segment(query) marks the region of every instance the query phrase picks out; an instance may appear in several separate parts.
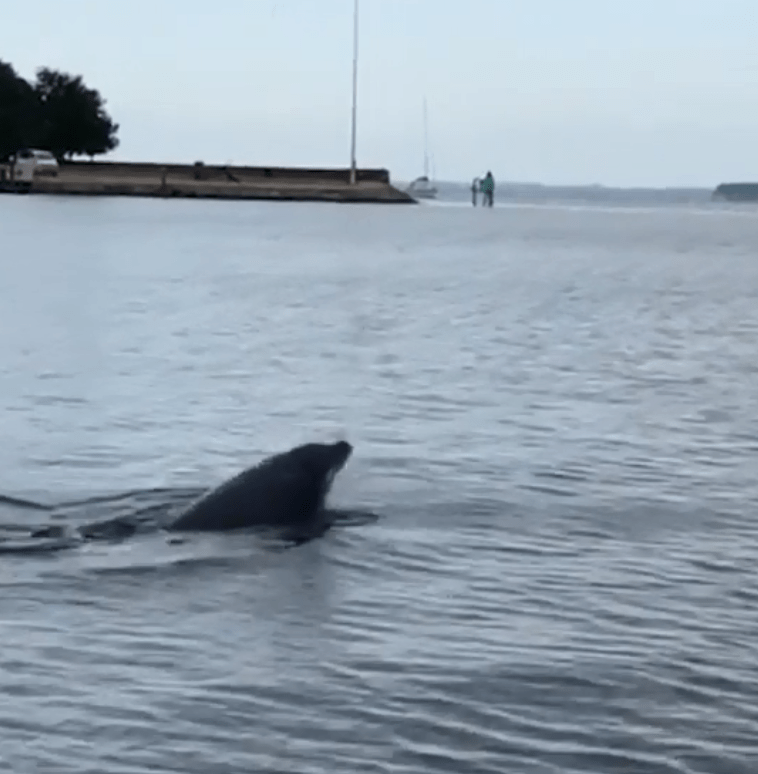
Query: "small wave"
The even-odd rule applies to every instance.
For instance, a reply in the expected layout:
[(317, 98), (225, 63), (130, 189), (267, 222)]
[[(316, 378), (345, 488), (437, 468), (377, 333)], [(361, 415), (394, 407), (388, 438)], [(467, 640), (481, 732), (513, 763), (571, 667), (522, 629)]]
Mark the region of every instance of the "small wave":
[(14, 507), (34, 510), (47, 511), (52, 510), (54, 506), (47, 505), (33, 501), (6, 495), (0, 494), (0, 504), (8, 505)]
[(14, 554), (37, 555), (53, 553), (73, 548), (82, 544), (82, 538), (73, 535), (63, 537), (50, 539), (32, 538), (25, 540), (8, 540), (0, 541), (0, 554), (4, 555), (9, 554)]

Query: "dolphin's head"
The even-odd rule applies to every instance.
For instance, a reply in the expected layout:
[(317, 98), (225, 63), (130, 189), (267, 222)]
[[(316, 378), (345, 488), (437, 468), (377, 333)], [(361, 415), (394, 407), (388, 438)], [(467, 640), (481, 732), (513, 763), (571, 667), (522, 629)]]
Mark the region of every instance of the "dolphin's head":
[(329, 449), (333, 458), (332, 467), (334, 475), (342, 469), (352, 454), (353, 448), (351, 444), (344, 440), (342, 440), (335, 443), (326, 445), (327, 449)]
[(296, 455), (301, 465), (308, 470), (319, 490), (321, 505), (328, 494), (334, 479), (344, 466), (352, 453), (353, 447), (349, 442), (342, 440), (331, 444), (315, 443), (306, 444), (296, 448), (290, 453)]

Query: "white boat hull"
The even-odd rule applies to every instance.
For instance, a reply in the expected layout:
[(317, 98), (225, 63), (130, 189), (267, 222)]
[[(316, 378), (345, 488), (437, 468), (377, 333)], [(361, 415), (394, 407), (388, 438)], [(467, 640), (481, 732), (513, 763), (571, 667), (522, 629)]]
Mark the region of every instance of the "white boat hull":
[(411, 183), (407, 190), (410, 195), (416, 198), (425, 199), (432, 199), (436, 198), (438, 191), (436, 187), (426, 178), (419, 178)]

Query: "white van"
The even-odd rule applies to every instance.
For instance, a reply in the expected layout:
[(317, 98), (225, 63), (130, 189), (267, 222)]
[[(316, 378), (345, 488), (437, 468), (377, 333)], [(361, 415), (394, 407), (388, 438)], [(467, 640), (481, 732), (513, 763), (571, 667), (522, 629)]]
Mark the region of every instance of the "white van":
[(16, 182), (31, 183), (35, 175), (40, 175), (57, 176), (59, 167), (58, 163), (53, 154), (46, 150), (28, 149), (18, 151), (13, 164), (13, 177)]

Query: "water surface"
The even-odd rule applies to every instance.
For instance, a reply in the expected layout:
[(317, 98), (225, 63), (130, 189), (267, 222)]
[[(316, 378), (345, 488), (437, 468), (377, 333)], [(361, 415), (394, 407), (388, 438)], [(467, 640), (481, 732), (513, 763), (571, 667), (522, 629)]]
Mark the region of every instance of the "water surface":
[[(41, 556), (0, 556), (0, 761), (8, 772), (384, 772), (753, 774), (758, 734), (756, 456), (758, 449), (758, 213), (749, 207), (541, 203), (476, 209), (459, 206), (388, 207), (4, 196), (0, 200), (0, 391), (4, 442), (0, 447), (0, 493), (50, 503), (157, 488), (173, 490), (209, 487), (267, 455), (303, 441), (348, 437), (356, 455), (334, 484), (333, 503), (376, 511), (380, 520), (283, 552), (269, 551), (252, 536), (204, 536), (175, 547), (156, 534)], [(46, 513), (0, 504), (0, 524), (44, 524)]]

